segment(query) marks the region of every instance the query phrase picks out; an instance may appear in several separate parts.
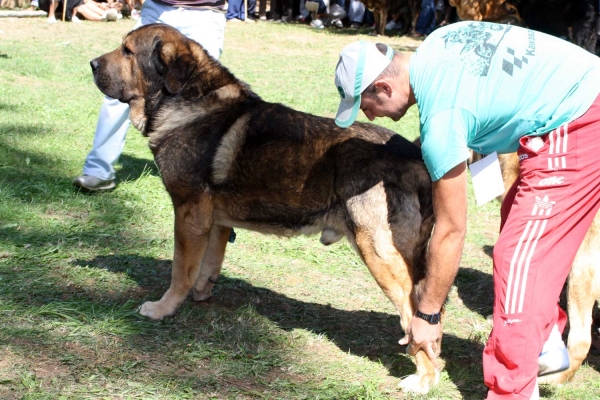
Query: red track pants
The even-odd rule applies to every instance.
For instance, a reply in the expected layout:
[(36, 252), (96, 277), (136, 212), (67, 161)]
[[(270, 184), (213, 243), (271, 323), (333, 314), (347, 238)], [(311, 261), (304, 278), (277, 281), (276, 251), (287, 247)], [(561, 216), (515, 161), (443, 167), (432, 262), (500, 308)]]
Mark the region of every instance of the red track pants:
[(483, 354), (484, 380), (489, 389), (487, 399), (529, 399), (534, 389), (538, 370), (538, 357), (555, 323), (562, 333), (566, 323), (566, 314), (558, 305), (559, 297), (577, 251), (600, 206), (600, 96), (583, 116), (543, 136), (543, 146), (535, 152), (529, 137), (521, 138), (518, 152), (520, 159), (520, 178), (511, 189), (502, 205), (501, 213), (502, 223), (500, 236), (493, 251), (494, 273), (494, 325)]

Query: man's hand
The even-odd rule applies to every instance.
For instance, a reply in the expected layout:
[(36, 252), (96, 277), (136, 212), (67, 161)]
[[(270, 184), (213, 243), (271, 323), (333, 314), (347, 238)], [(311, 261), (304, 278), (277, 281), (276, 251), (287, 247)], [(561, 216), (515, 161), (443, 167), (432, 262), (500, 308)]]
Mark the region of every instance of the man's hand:
[(415, 356), (418, 351), (422, 349), (433, 364), (436, 369), (440, 369), (436, 358), (437, 346), (438, 341), (441, 337), (441, 323), (436, 324), (432, 324), (418, 317), (414, 317), (408, 327), (405, 337), (399, 341), (399, 345), (408, 345), (407, 351), (411, 356)]

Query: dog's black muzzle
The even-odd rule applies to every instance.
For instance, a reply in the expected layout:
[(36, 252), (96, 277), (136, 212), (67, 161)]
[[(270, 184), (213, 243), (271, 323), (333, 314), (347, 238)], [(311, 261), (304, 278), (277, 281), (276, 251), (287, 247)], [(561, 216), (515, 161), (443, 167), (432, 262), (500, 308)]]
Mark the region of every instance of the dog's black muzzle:
[(100, 65), (98, 58), (96, 58), (92, 60), (91, 59), (90, 64), (91, 68), (93, 73), (95, 74), (97, 71)]

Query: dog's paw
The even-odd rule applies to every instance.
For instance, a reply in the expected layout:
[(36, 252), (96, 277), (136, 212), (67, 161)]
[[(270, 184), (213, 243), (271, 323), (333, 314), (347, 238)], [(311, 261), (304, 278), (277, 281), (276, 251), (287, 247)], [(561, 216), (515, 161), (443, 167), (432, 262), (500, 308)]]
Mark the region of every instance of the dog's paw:
[(195, 288), (192, 292), (192, 297), (194, 301), (198, 302), (202, 302), (207, 301), (212, 297), (211, 290), (207, 290), (197, 291)]
[(152, 302), (148, 301), (143, 304), (138, 308), (138, 312), (142, 315), (148, 317), (152, 319), (159, 320), (171, 314), (171, 313), (164, 309), (160, 301), (156, 302)]
[(431, 387), (437, 385), (440, 379), (440, 373), (436, 370), (433, 379), (429, 380), (426, 377), (422, 377), (416, 374), (410, 375), (402, 379), (398, 386), (402, 391), (408, 393), (412, 393), (422, 395), (426, 394), (430, 391)]

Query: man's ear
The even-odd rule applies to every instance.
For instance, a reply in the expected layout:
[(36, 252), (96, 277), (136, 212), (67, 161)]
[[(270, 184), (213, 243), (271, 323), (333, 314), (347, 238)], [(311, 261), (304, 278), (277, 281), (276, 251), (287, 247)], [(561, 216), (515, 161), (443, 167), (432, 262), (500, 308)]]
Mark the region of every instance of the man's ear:
[(381, 80), (377, 80), (374, 82), (374, 86), (376, 93), (376, 94), (381, 93), (382, 93), (387, 97), (391, 97), (393, 91), (391, 86), (390, 83), (383, 79), (379, 79)]
[(153, 45), (152, 60), (158, 74), (164, 77), (164, 85), (166, 90), (171, 94), (175, 94), (180, 91), (185, 82), (188, 80), (194, 69), (194, 61), (187, 47), (183, 48), (182, 46), (177, 47), (176, 43), (168, 42), (164, 43), (159, 37), (155, 37)]

